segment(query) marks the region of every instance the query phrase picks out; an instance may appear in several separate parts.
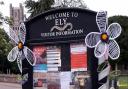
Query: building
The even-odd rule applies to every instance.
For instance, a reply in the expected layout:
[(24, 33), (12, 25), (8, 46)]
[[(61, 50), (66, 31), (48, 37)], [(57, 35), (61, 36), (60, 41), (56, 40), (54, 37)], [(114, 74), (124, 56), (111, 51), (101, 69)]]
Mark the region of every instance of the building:
[[(10, 28), (13, 29), (17, 33), (18, 32), (18, 29), (21, 22), (23, 22), (24, 21), (24, 17), (26, 16), (24, 15), (24, 9), (21, 3), (19, 4), (19, 7), (13, 7), (12, 4), (10, 4), (10, 17), (12, 19), (13, 23), (12, 25), (10, 25)], [(10, 34), (12, 34), (10, 33)], [(11, 32), (11, 31), (10, 31)]]

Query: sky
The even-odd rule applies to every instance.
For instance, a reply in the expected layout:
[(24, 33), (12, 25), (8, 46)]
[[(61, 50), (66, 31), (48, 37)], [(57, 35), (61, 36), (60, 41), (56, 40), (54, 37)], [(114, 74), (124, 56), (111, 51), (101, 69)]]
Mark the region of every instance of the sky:
[[(119, 15), (123, 15), (128, 16), (128, 7), (127, 3), (128, 5), (128, 0), (84, 0), (87, 6), (87, 8), (88, 6), (90, 10), (97, 11), (103, 10), (108, 12), (108, 16)], [(1, 6), (0, 5), (0, 10), (4, 15), (5, 16), (9, 16), (9, 5), (11, 2), (13, 6), (18, 7), (19, 5), (19, 3), (24, 3), (25, 0), (3, 0), (4, 1), (5, 5)], [(25, 8), (25, 13), (27, 13), (27, 11)], [(29, 16), (29, 14), (26, 15)], [(3, 1), (1, 0), (0, 1)]]
[(84, 0), (86, 4), (91, 10), (98, 11), (102, 10), (107, 11), (109, 17), (110, 16), (117, 15), (121, 15), (128, 16), (128, 0)]

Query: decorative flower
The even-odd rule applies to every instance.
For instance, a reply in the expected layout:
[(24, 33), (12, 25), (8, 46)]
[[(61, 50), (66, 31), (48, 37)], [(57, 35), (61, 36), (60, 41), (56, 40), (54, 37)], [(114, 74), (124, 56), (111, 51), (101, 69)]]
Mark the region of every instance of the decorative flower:
[(109, 25), (107, 29), (106, 30), (107, 22), (107, 13), (103, 11), (99, 12), (98, 11), (96, 18), (96, 22), (100, 31), (101, 32), (92, 32), (87, 35), (85, 39), (85, 42), (88, 47), (93, 48), (95, 47), (94, 53), (97, 58), (98, 56), (98, 58), (103, 56), (106, 52), (108, 49), (108, 54), (111, 59), (117, 59), (119, 57), (120, 53), (120, 49), (116, 41), (115, 42), (115, 38), (116, 38), (121, 34), (121, 30), (122, 30), (120, 25), (117, 23), (113, 23)]
[(15, 47), (9, 52), (8, 57), (7, 57), (10, 62), (12, 62), (16, 60), (17, 60), (17, 63), (20, 71), (22, 74), (22, 60), (26, 58), (30, 65), (33, 65), (31, 66), (35, 65), (36, 61), (36, 58), (32, 51), (28, 48), (29, 47), (24, 46), (26, 33), (26, 29), (24, 24), (22, 22), (19, 28), (19, 30), (17, 34), (11, 29), (10, 30), (10, 38), (13, 39), (11, 40), (15, 42), (17, 46)]

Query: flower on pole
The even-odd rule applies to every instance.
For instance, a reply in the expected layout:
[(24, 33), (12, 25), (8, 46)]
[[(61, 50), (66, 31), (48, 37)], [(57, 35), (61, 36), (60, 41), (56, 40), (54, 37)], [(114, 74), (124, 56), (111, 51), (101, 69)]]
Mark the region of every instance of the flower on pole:
[(17, 46), (12, 49), (9, 53), (7, 57), (10, 62), (12, 62), (16, 60), (17, 60), (17, 63), (20, 71), (22, 74), (22, 60), (26, 58), (30, 65), (34, 66), (36, 62), (36, 58), (33, 52), (26, 46), (24, 46), (26, 33), (26, 29), (24, 23), (21, 23), (20, 28), (19, 26), (18, 36), (11, 28), (10, 31), (11, 32), (10, 35), (11, 40), (13, 40), (16, 44)]
[(85, 44), (86, 42), (87, 47), (91, 48), (95, 48), (94, 51), (94, 55), (98, 58), (103, 56), (106, 52), (108, 49), (108, 54), (111, 59), (113, 59), (113, 60), (118, 58), (120, 54), (120, 49), (116, 41), (114, 40), (121, 34), (121, 30), (122, 30), (120, 25), (118, 23), (114, 23), (110, 24), (107, 28), (107, 12), (103, 11), (99, 12), (98, 11), (96, 18), (96, 22), (98, 26), (100, 32), (91, 32), (87, 35), (85, 39)]

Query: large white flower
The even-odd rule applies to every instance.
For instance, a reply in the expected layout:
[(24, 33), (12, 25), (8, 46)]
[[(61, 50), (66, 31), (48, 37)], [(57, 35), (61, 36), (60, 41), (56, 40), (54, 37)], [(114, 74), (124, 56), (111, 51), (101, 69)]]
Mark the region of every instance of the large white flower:
[(116, 38), (121, 34), (121, 30), (122, 30), (120, 25), (117, 23), (113, 23), (108, 26), (108, 28), (106, 28), (107, 26), (107, 13), (103, 11), (99, 12), (98, 11), (96, 18), (96, 22), (100, 31), (101, 32), (92, 32), (87, 35), (85, 39), (85, 42), (87, 46), (91, 48), (95, 47), (94, 53), (97, 58), (98, 56), (98, 58), (103, 56), (106, 52), (106, 50), (108, 50), (108, 54), (111, 59), (117, 59), (119, 57), (120, 53), (120, 49), (116, 41), (115, 42), (115, 38)]
[(34, 53), (26, 46), (24, 46), (25, 41), (26, 37), (25, 39), (26, 35), (26, 29), (24, 23), (20, 23), (22, 24), (20, 25), (18, 33), (16, 35), (15, 30), (14, 32), (11, 28), (10, 30), (11, 34), (10, 35), (11, 40), (14, 41), (17, 46), (14, 47), (9, 53), (7, 57), (10, 62), (12, 62), (16, 60), (17, 60), (17, 63), (20, 71), (22, 74), (22, 60), (26, 58), (30, 65), (34, 66), (36, 62), (36, 58)]

